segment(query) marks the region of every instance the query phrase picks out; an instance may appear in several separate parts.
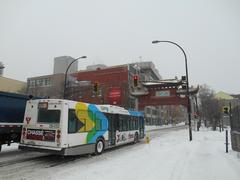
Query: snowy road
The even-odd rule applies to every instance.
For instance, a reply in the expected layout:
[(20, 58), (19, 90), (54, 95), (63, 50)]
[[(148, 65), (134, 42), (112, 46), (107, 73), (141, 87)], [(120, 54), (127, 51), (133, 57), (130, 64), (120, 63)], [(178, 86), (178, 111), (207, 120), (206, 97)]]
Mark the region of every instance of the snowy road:
[(37, 153), (26, 153), (15, 150), (7, 151), (0, 153), (0, 179), (77, 179), (85, 179), (89, 180), (96, 179), (113, 180), (140, 179), (156, 180), (154, 179), (173, 180), (203, 179), (208, 180), (216, 179), (219, 180), (223, 179), (236, 180), (240, 179), (240, 159), (237, 158), (237, 153), (230, 150), (229, 154), (225, 154), (224, 139), (224, 133), (208, 131), (193, 132), (193, 142), (188, 142), (188, 129), (180, 130), (167, 130), (155, 131), (150, 135), (155, 137), (150, 142), (150, 144), (140, 143), (136, 145), (130, 145), (108, 151), (100, 156), (88, 156), (64, 158), (58, 158), (54, 156)]
[[(65, 157), (65, 158), (53, 155), (41, 153), (33, 152), (26, 152), (18, 150), (18, 144), (13, 144), (9, 147), (3, 147), (3, 151), (0, 154), (0, 179), (18, 179), (29, 177), (26, 179), (32, 179), (32, 172), (42, 169), (49, 169), (56, 166), (63, 166), (73, 161), (77, 161), (80, 162), (96, 158), (99, 159), (103, 158), (113, 151), (119, 151), (120, 154), (122, 150), (123, 151), (127, 151), (133, 147), (131, 145), (127, 145), (123, 147), (118, 147), (107, 151), (106, 155), (104, 154), (99, 157), (92, 157), (87, 155), (85, 156)], [(186, 128), (184, 127), (178, 127), (174, 128), (169, 128), (157, 130), (149, 131), (148, 134), (150, 134), (151, 138), (159, 137), (161, 135), (179, 129)], [(134, 146), (138, 146), (145, 142), (142, 141)]]

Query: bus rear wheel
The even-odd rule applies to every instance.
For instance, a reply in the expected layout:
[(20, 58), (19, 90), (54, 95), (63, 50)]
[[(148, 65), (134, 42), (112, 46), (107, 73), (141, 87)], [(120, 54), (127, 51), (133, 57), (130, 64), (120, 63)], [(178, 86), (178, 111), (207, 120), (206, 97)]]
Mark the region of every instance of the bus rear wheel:
[(96, 144), (95, 147), (95, 154), (98, 155), (102, 154), (102, 153), (104, 150), (104, 141), (101, 139), (99, 139)]
[(134, 138), (134, 143), (137, 143), (139, 141), (138, 134), (139, 133), (135, 133)]

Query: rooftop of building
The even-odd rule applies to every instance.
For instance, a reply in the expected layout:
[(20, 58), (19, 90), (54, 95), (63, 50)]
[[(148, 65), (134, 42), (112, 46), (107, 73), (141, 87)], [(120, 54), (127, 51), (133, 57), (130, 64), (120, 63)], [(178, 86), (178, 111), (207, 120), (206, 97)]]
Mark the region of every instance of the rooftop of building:
[(219, 92), (215, 94), (215, 98), (221, 100), (231, 100), (236, 99), (234, 97), (225, 92), (221, 91), (219, 91)]
[(2, 76), (0, 76), (0, 81), (2, 79), (3, 80), (14, 81), (20, 83), (26, 83), (26, 82), (14, 79)]
[(60, 74), (55, 74), (45, 75), (32, 77), (26, 78), (29, 79), (38, 79), (47, 78), (59, 76), (64, 76), (64, 73), (58, 73)]
[[(128, 68), (130, 66), (134, 67), (137, 71), (138, 68), (140, 71), (151, 70), (154, 75), (159, 79), (163, 79), (162, 78), (158, 71), (155, 67), (154, 63), (150, 61), (146, 61), (142, 62), (138, 62), (126, 64), (110, 66), (107, 66), (103, 64), (99, 64), (87, 66), (86, 69), (82, 70), (80, 70), (76, 73), (87, 72), (92, 72), (97, 70), (101, 71), (102, 70), (108, 70), (116, 68), (124, 68), (124, 67)], [(56, 76), (62, 76), (65, 74), (63, 73), (57, 73), (59, 74), (55, 74), (45, 75), (32, 77), (26, 78), (29, 79), (39, 79), (51, 77)], [(75, 74), (74, 72), (73, 74)]]
[(240, 99), (240, 94), (231, 94), (231, 96), (235, 98)]
[(143, 62), (139, 62), (124, 64), (121, 65), (107, 66), (103, 64), (99, 64), (88, 66), (86, 69), (78, 71), (79, 73), (84, 72), (89, 72), (99, 70), (103, 70), (116, 68), (127, 67), (130, 65), (137, 69), (138, 67), (140, 71), (141, 70), (151, 69), (154, 74), (160, 79), (161, 79), (161, 76), (158, 71), (155, 67), (154, 63), (150, 61), (145, 61)]

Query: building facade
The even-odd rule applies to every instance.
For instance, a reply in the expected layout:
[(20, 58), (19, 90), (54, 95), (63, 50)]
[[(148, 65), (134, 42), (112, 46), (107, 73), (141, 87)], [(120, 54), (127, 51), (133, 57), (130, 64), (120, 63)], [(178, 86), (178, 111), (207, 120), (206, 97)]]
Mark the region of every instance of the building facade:
[[(100, 66), (94, 65), (94, 67), (88, 67), (88, 69), (84, 71), (80, 71), (74, 75), (79, 85), (75, 84), (68, 87), (66, 91), (67, 97), (74, 100), (81, 101), (98, 104), (111, 104), (123, 107), (129, 109), (137, 109), (137, 101), (136, 97), (132, 95), (134, 88), (133, 76), (138, 76), (138, 87), (141, 88), (141, 81), (152, 80), (159, 80), (160, 76), (155, 68), (153, 62), (143, 62), (141, 63), (136, 63), (128, 64), (117, 66), (107, 67), (102, 65)], [(94, 84), (97, 84), (97, 92), (94, 92), (93, 88)]]
[[(104, 65), (100, 65), (88, 66), (86, 70), (81, 70), (76, 73), (68, 74), (67, 77), (65, 92), (65, 98), (71, 100), (80, 101), (97, 104), (107, 104), (120, 106), (132, 110), (137, 110), (141, 105), (135, 93), (145, 89), (142, 82), (153, 81), (157, 81), (162, 79), (160, 75), (152, 62), (138, 62), (134, 63), (108, 67)], [(28, 93), (37, 96), (43, 96), (53, 98), (63, 98), (63, 93), (65, 74), (54, 74), (52, 75), (28, 78)], [(145, 114), (147, 125), (157, 125), (173, 123), (177, 123), (186, 120), (185, 116), (186, 112), (184, 107), (180, 106), (146, 106), (142, 110)], [(137, 85), (134, 83), (134, 79), (137, 75), (138, 80)]]
[(63, 74), (52, 74), (54, 75), (49, 75), (36, 77), (32, 77), (27, 79), (27, 93), (32, 95), (35, 96), (45, 97), (56, 98), (62, 98), (63, 96), (64, 79), (65, 75)]
[(0, 76), (0, 91), (8, 92), (19, 93), (26, 93), (27, 83), (22, 81), (17, 80), (4, 77)]
[(55, 57), (54, 60), (54, 68), (53, 73), (56, 74), (61, 74), (66, 72), (68, 66), (71, 64), (71, 66), (69, 68), (68, 72), (69, 74), (74, 73), (76, 73), (78, 70), (78, 61), (76, 61), (73, 63), (72, 63), (75, 59), (70, 56), (58, 56), (60, 57)]

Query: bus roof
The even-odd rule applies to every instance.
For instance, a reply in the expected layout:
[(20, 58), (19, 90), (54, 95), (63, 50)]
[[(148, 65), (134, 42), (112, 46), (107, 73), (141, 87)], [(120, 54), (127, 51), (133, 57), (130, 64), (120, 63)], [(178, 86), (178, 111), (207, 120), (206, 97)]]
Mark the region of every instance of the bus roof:
[[(83, 103), (89, 106), (89, 105), (93, 105), (97, 107), (101, 112), (117, 114), (122, 114), (136, 116), (143, 116), (143, 113), (138, 111), (136, 111), (128, 110), (122, 107), (113, 105), (103, 104), (94, 104), (82, 102), (79, 103)], [(72, 104), (78, 103), (78, 101), (67, 100), (63, 99), (40, 99), (36, 100), (29, 100), (32, 101), (46, 102), (50, 102), (59, 103), (60, 102)]]

